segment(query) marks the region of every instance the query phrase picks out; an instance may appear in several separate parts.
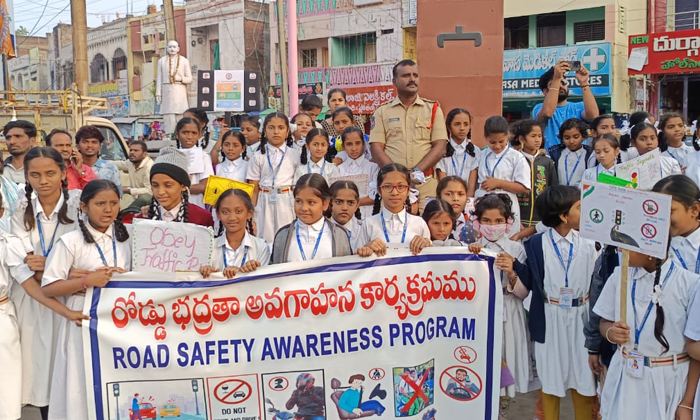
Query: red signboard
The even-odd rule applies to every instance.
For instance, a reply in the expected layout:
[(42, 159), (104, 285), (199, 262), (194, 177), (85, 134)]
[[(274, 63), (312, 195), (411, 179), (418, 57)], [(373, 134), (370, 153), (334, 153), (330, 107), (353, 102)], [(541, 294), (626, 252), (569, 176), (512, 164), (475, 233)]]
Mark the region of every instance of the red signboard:
[[(628, 68), (629, 75), (648, 74), (691, 73), (700, 72), (700, 30), (687, 30), (680, 31), (629, 36), (629, 54), (631, 58), (647, 57), (640, 69), (636, 68)], [(634, 67), (634, 60), (631, 60), (629, 66)]]
[(341, 87), (346, 93), (347, 106), (351, 108), (354, 114), (371, 114), (383, 103), (393, 100), (397, 94), (394, 85), (383, 85), (381, 86), (357, 87)]

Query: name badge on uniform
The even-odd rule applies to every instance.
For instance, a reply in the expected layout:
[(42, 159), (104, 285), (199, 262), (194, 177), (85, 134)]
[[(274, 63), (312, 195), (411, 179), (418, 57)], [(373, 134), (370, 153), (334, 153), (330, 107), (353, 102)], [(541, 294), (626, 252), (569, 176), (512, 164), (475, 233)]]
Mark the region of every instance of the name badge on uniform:
[(635, 378), (643, 378), (644, 357), (641, 353), (635, 352), (628, 352), (625, 360), (626, 364), (626, 370), (627, 374)]
[(562, 308), (573, 308), (573, 297), (574, 293), (572, 288), (562, 287), (560, 288), (559, 305)]
[(503, 321), (504, 323), (507, 322), (507, 309), (504, 301), (503, 310)]
[(388, 122), (396, 122), (400, 121), (400, 118), (390, 118), (389, 117)]
[(270, 193), (269, 198), (269, 203), (272, 204), (276, 204), (277, 202), (277, 195), (276, 191), (274, 191)]

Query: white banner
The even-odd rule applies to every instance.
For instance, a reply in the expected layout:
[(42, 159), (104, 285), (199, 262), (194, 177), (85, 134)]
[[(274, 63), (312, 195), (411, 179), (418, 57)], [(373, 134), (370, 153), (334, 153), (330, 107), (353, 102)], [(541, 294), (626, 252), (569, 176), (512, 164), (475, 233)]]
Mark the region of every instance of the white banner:
[(138, 407), (141, 419), (173, 417), (186, 420), (228, 420), (343, 419), (380, 416), (384, 419), (413, 418), (423, 420), (468, 418), (494, 420), (498, 415), (502, 329), (502, 292), (493, 275), (493, 259), (473, 255), (465, 248), (433, 248), (413, 257), (405, 251), (390, 251), (391, 256), (375, 259), (352, 257), (269, 266), (235, 280), (204, 280), (192, 274), (178, 273), (176, 282), (171, 274), (134, 272), (115, 277), (105, 288), (89, 290), (85, 308), (92, 319), (83, 328), (88, 388), (95, 390), (88, 403), (93, 420), (138, 419), (131, 407)]

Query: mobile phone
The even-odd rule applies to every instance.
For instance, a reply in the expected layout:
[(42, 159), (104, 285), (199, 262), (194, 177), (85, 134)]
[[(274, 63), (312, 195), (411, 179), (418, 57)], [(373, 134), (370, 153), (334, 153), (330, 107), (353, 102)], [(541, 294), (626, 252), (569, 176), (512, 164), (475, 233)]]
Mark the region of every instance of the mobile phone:
[(566, 61), (568, 64), (570, 68), (570, 71), (574, 72), (578, 72), (580, 70), (581, 66), (581, 61), (577, 61), (579, 60), (575, 61)]

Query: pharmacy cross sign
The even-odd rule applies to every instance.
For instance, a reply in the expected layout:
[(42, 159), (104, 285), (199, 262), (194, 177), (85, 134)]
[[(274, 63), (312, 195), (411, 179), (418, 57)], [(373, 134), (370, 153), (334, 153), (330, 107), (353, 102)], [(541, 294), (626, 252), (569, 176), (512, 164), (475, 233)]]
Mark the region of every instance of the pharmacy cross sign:
[(596, 72), (605, 66), (607, 61), (607, 57), (604, 50), (598, 47), (592, 47), (586, 51), (583, 55), (581, 59), (582, 63), (592, 72)]

